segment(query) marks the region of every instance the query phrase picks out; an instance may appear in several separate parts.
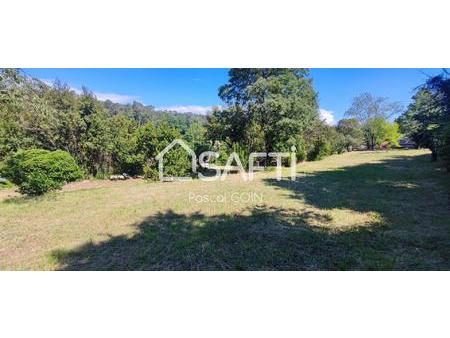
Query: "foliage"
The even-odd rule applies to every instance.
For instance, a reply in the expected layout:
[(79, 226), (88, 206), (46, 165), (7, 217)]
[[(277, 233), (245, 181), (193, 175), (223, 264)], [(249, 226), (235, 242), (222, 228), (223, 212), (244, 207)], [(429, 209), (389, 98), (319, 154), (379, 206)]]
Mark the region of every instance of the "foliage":
[(197, 122), (195, 122), (190, 125), (184, 136), (184, 140), (190, 145), (198, 157), (202, 152), (210, 150), (211, 146), (206, 137), (207, 131), (206, 127), (204, 125)]
[(426, 88), (420, 88), (413, 97), (413, 101), (403, 115), (399, 117), (398, 121), (401, 127), (401, 131), (413, 140), (419, 147), (426, 147), (436, 151), (436, 142), (439, 132), (438, 128), (439, 122), (442, 118), (443, 112), (432, 92)]
[(363, 93), (353, 99), (351, 107), (347, 110), (346, 115), (356, 119), (360, 124), (362, 128), (367, 148), (373, 150), (383, 142), (383, 134), (385, 131), (386, 123), (388, 123), (388, 119), (399, 113), (402, 109), (401, 105), (396, 102), (390, 102), (387, 98), (381, 97), (375, 97), (369, 93)]
[(391, 123), (384, 118), (379, 117), (369, 120), (364, 130), (365, 136), (371, 146), (370, 148), (373, 149), (376, 147), (380, 148), (382, 144), (385, 143), (389, 146), (399, 146), (398, 141), (400, 137), (399, 128), (398, 123)]
[(345, 139), (343, 135), (337, 131), (335, 127), (326, 125), (324, 122), (320, 121), (314, 125), (313, 132), (308, 134), (308, 138), (311, 143), (307, 150), (307, 158), (309, 161), (320, 160), (324, 158), (333, 154), (339, 154), (345, 151)]
[[(164, 122), (156, 128), (150, 123), (138, 129), (137, 134), (137, 150), (143, 160), (143, 170), (145, 178), (154, 179), (158, 178), (158, 162), (155, 157), (168, 146), (173, 140), (182, 138), (177, 128), (170, 126), (168, 123)], [(167, 177), (173, 176), (182, 177), (190, 176), (192, 168), (190, 155), (183, 149), (177, 145), (163, 156), (164, 174)]]
[[(67, 85), (57, 81), (50, 85), (22, 74), (20, 70), (3, 68), (0, 72), (0, 161), (21, 149), (63, 150), (69, 152), (89, 176), (103, 178), (112, 173), (126, 173), (130, 175), (142, 175), (150, 160), (155, 157), (159, 148), (167, 143), (160, 140), (175, 135), (179, 138), (186, 137), (197, 153), (209, 146), (206, 140), (204, 124), (206, 120), (205, 116), (162, 111), (157, 111), (152, 107), (136, 102), (124, 105), (106, 101), (99, 101), (92, 92), (85, 88), (78, 94)], [(147, 143), (142, 134), (150, 123), (152, 126)], [(173, 129), (167, 136), (165, 133), (169, 125)]]
[(124, 173), (134, 176), (142, 174), (143, 170), (144, 156), (140, 153), (137, 152), (137, 137), (136, 133), (137, 129), (137, 123), (129, 119), (122, 115), (116, 115), (111, 119), (110, 128), (112, 138), (111, 157), (113, 169), (114, 172), (119, 174)]
[(305, 69), (295, 69), (273, 68), (234, 68), (229, 71), (229, 82), (219, 88), (219, 97), (230, 106), (237, 105), (245, 106), (251, 98), (247, 88), (261, 78), (267, 78), (281, 76), (290, 73), (299, 78), (306, 77), (309, 73), (309, 71)]
[(337, 131), (343, 136), (344, 140), (344, 145), (347, 151), (351, 151), (359, 148), (364, 142), (364, 135), (363, 131), (359, 122), (356, 118), (352, 118), (348, 119), (343, 119), (339, 121), (337, 127)]
[(444, 128), (442, 132), (441, 139), (442, 144), (440, 148), (440, 152), (442, 159), (443, 159), (446, 166), (447, 171), (450, 172), (450, 124), (447, 124)]
[(130, 104), (124, 104), (114, 103), (109, 100), (102, 103), (111, 116), (123, 116), (135, 122), (139, 125), (144, 125), (150, 122), (155, 125), (159, 125), (160, 123), (165, 122), (175, 127), (180, 130), (180, 132), (184, 134), (189, 129), (190, 125), (195, 123), (202, 124), (206, 122), (206, 116), (190, 113), (180, 113), (173, 111), (161, 111), (157, 110), (152, 106), (146, 106), (138, 102), (134, 102)]
[(19, 186), (20, 192), (29, 195), (41, 195), (50, 190), (60, 189), (65, 183), (74, 181), (83, 177), (82, 171), (76, 163), (72, 156), (68, 153), (60, 150), (56, 151), (51, 151), (39, 149), (33, 149), (29, 150), (20, 150), (7, 159), (3, 173), (13, 183)]
[(446, 163), (447, 168), (450, 168), (448, 162), (450, 159), (450, 140), (448, 137), (448, 132), (450, 124), (450, 76), (445, 70), (444, 73), (431, 78), (419, 88), (413, 97), (413, 101), (403, 115), (399, 117), (398, 121), (402, 131), (420, 147), (428, 147), (432, 152), (432, 160), (437, 160), (440, 156)]
[(384, 142), (388, 142), (389, 147), (398, 147), (399, 145), (399, 140), (401, 136), (400, 129), (398, 123), (394, 122), (395, 123), (389, 123), (385, 121), (384, 132)]
[(212, 141), (219, 141), (226, 142), (231, 147), (235, 144), (246, 148), (246, 152), (257, 151), (261, 152), (284, 151), (294, 145), (299, 149), (300, 158), (305, 157), (305, 134), (311, 130), (313, 124), (318, 121), (317, 95), (312, 86), (312, 82), (308, 75), (308, 71), (304, 69), (231, 69), (229, 73), (229, 82), (219, 89), (219, 96), (229, 105), (225, 109), (214, 111), (208, 118), (208, 138)]
[(265, 78), (261, 77), (254, 83), (248, 87), (247, 92), (249, 96), (249, 100), (248, 109), (256, 124), (261, 127), (266, 152), (270, 152), (276, 150), (276, 144), (285, 143), (294, 135), (302, 135), (318, 118), (316, 95), (312, 87), (310, 79), (298, 75), (296, 71), (292, 70), (283, 73), (277, 76), (272, 76)]

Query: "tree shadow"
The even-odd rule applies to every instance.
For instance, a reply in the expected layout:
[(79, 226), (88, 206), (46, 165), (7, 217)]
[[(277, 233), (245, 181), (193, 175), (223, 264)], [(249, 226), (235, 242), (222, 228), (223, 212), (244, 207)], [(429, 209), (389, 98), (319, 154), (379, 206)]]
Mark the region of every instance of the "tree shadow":
[(327, 217), (311, 212), (299, 212), (289, 209), (268, 208), (260, 206), (245, 211), (238, 215), (224, 215), (206, 216), (202, 213), (178, 214), (171, 210), (148, 217), (142, 222), (136, 225), (136, 234), (129, 236), (115, 236), (102, 243), (88, 243), (72, 251), (54, 250), (51, 255), (60, 263), (63, 270), (274, 270), (291, 270), (313, 268), (318, 264), (319, 257), (315, 257), (314, 251), (318, 249), (310, 246), (302, 247), (302, 243), (312, 242), (323, 234), (319, 231), (312, 231), (309, 225), (312, 219), (328, 221)]
[[(284, 191), (292, 198), (304, 200), (308, 205), (315, 207), (317, 211), (268, 207), (263, 205), (245, 210), (236, 215), (224, 214), (208, 216), (201, 213), (179, 214), (171, 210), (155, 214), (135, 225), (136, 231), (131, 235), (113, 236), (102, 242), (86, 244), (73, 250), (56, 250), (51, 253), (51, 258), (57, 261), (61, 270), (393, 270), (426, 270), (449, 269), (450, 222), (448, 210), (435, 200), (430, 201), (429, 182), (423, 179), (424, 172), (433, 175), (421, 158), (403, 158), (338, 169), (303, 176), (294, 182), (267, 179), (266, 183)], [(324, 227), (319, 225), (332, 223), (334, 219), (325, 212), (335, 209), (348, 209), (360, 212), (377, 212), (382, 220), (369, 225), (357, 226), (344, 230)], [(400, 213), (398, 208), (414, 208), (414, 213), (403, 209)], [(436, 210), (429, 210), (427, 205), (433, 205)]]
[(266, 183), (284, 191), (291, 198), (303, 201), (307, 204), (322, 211), (351, 210), (360, 213), (375, 213), (379, 219), (372, 225), (379, 225), (372, 229), (370, 237), (363, 239), (375, 248), (375, 252), (381, 254), (391, 262), (394, 269), (423, 269), (428, 270), (443, 269), (448, 270), (450, 266), (450, 183), (449, 177), (430, 165), (428, 154), (413, 157), (403, 156), (371, 163), (305, 174), (294, 181), (286, 180), (265, 179)]

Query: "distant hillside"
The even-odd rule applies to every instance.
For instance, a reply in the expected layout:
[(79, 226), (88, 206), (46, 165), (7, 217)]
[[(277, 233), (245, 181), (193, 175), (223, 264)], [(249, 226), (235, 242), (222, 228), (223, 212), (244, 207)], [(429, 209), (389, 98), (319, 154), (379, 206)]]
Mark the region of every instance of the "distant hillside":
[(172, 125), (177, 127), (184, 132), (187, 130), (192, 123), (199, 123), (204, 124), (206, 121), (206, 116), (190, 113), (180, 113), (172, 111), (163, 111), (157, 110), (152, 106), (146, 106), (138, 102), (134, 102), (131, 104), (124, 104), (114, 103), (109, 100), (102, 102), (112, 116), (117, 115), (123, 115), (134, 120), (140, 124), (144, 124), (148, 122), (151, 122), (157, 125), (162, 121), (167, 121)]

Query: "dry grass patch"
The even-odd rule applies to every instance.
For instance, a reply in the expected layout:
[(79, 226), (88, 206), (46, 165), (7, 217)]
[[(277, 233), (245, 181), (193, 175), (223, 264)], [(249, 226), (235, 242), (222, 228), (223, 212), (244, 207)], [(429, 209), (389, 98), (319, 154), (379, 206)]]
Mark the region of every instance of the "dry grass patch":
[(334, 156), (319, 162), (304, 163), (298, 166), (299, 177), (294, 183), (288, 179), (276, 182), (273, 172), (257, 174), (254, 182), (243, 182), (238, 175), (231, 175), (225, 181), (207, 182), (196, 180), (190, 182), (150, 183), (140, 180), (120, 182), (83, 182), (71, 185), (59, 192), (39, 198), (23, 198), (6, 194), (0, 202), (0, 268), (10, 270), (231, 270), (401, 269), (449, 269), (450, 221), (448, 206), (448, 176), (428, 162), (427, 151), (411, 151), (357, 152)]

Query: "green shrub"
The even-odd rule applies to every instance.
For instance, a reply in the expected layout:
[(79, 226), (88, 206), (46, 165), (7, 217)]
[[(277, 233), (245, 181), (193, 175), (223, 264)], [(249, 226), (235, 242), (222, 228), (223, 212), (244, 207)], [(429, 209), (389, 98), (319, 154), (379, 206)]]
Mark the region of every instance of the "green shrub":
[[(191, 157), (185, 150), (178, 146), (175, 146), (164, 155), (163, 160), (163, 174), (165, 178), (172, 177), (189, 177), (193, 175)], [(150, 159), (143, 169), (145, 178), (151, 180), (159, 180), (159, 162), (154, 159)]]
[(4, 178), (2, 172), (3, 172), (2, 169), (4, 168), (2, 163), (0, 161), (0, 189), (6, 188), (10, 188), (14, 186), (11, 182)]
[(160, 180), (159, 179), (159, 175), (158, 164), (154, 164), (150, 165), (145, 165), (143, 170), (144, 176), (144, 178), (154, 181)]
[[(164, 176), (169, 177), (188, 177), (192, 175), (192, 164), (190, 155), (183, 149), (179, 146), (176, 146), (169, 151), (169, 152), (165, 154), (163, 161), (164, 167)], [(156, 164), (154, 169), (158, 169), (158, 164)]]
[(314, 144), (310, 151), (308, 153), (307, 157), (308, 161), (313, 161), (320, 160), (328, 156), (332, 155), (333, 151), (331, 143), (327, 141), (323, 140), (317, 140)]
[(296, 150), (296, 158), (298, 162), (302, 162), (306, 160), (307, 158), (307, 148), (305, 142), (302, 140), (298, 142), (296, 143), (298, 144), (294, 145)]
[[(240, 143), (234, 143), (231, 150), (237, 154), (241, 163), (244, 168), (244, 169), (248, 169), (249, 165), (249, 157), (250, 153), (249, 152), (244, 145), (238, 144)], [(234, 165), (238, 165), (235, 163), (231, 164)], [(228, 153), (228, 157), (231, 153), (231, 151), (229, 155)]]
[(12, 182), (18, 185), (21, 193), (29, 195), (41, 195), (50, 190), (60, 189), (65, 183), (74, 181), (83, 177), (83, 173), (73, 158), (69, 153), (60, 150), (51, 152), (46, 150), (38, 149), (33, 149), (29, 150), (21, 150), (16, 153), (6, 160), (6, 165), (3, 171), (5, 176)]

